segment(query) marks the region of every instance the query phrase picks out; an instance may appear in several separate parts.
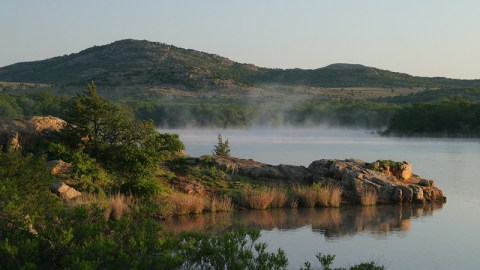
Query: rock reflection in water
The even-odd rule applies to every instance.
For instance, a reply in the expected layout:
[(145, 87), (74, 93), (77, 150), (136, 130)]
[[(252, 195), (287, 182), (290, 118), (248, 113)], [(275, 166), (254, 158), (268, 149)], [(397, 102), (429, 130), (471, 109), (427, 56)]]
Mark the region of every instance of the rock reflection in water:
[(164, 222), (165, 227), (175, 232), (190, 231), (199, 231), (220, 232), (241, 225), (267, 230), (275, 229), (284, 230), (291, 230), (311, 225), (313, 232), (318, 232), (328, 238), (336, 238), (354, 235), (361, 232), (370, 232), (379, 236), (386, 235), (390, 232), (401, 232), (408, 231), (411, 226), (411, 220), (420, 217), (427, 217), (432, 215), (433, 211), (442, 208), (442, 204), (428, 204), (426, 205), (393, 205), (363, 206), (347, 206), (339, 208), (315, 208), (283, 209), (247, 211), (228, 213), (206, 213), (194, 216), (171, 217)]

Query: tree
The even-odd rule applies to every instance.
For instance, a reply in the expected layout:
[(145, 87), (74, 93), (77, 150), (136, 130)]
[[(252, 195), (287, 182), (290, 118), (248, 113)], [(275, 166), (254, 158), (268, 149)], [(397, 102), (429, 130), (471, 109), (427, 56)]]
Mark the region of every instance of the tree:
[(178, 137), (167, 137), (158, 133), (152, 121), (137, 121), (132, 110), (125, 106), (118, 106), (104, 99), (97, 94), (95, 85), (91, 82), (88, 86), (88, 90), (76, 96), (68, 113), (69, 117), (65, 132), (67, 140), (70, 146), (82, 151), (99, 162), (109, 171), (118, 176), (119, 184), (124, 191), (146, 194), (155, 192), (155, 181), (153, 172), (161, 158), (161, 150), (170, 149), (180, 150), (183, 146)]
[(218, 141), (217, 145), (214, 146), (214, 149), (213, 154), (217, 156), (221, 156), (226, 157), (230, 156), (230, 148), (228, 139), (224, 141), (223, 142), (221, 134), (218, 134)]

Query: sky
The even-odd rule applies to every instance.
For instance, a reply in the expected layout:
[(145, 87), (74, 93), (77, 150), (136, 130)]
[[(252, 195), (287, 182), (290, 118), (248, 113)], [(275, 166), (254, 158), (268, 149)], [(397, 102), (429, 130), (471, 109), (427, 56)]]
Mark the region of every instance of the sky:
[(129, 0), (84, 0), (80, 1), (62, 0), (0, 0), (0, 67), (19, 62), (38, 60), (77, 52), (95, 45), (105, 45), (118, 40), (130, 38), (159, 42), (220, 55), (235, 61), (254, 64), (262, 67), (315, 69), (334, 63), (353, 63), (421, 76), (436, 76), (465, 79), (480, 79), (480, 0), (408, 0), (396, 1), (374, 0), (201, 0)]

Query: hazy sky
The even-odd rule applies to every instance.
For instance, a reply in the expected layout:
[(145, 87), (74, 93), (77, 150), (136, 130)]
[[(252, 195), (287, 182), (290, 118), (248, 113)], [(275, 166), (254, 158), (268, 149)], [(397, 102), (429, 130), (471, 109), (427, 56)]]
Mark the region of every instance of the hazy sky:
[(70, 1), (66, 0), (0, 0), (0, 67), (22, 61), (38, 60), (76, 52), (95, 45), (102, 45), (126, 38), (145, 39), (218, 54), (236, 61), (267, 67), (292, 68), (318, 68), (333, 63), (355, 63), (422, 76), (442, 76), (456, 78), (480, 78), (480, 0), (405, 0), (399, 1), (375, 0), (295, 0), (244, 0), (240, 1), (220, 0), (161, 1), (93, 0)]

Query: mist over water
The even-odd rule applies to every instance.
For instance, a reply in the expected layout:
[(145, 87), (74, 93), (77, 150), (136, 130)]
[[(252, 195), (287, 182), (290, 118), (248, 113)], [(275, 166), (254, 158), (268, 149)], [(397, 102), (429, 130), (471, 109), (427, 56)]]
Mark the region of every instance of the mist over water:
[[(373, 210), (357, 209), (353, 211), (348, 209), (331, 210), (317, 209), (313, 212), (300, 214), (284, 213), (268, 214), (250, 213), (256, 217), (247, 217), (246, 220), (258, 220), (260, 224), (245, 223), (262, 228), (262, 241), (269, 243), (269, 248), (273, 251), (280, 247), (286, 251), (292, 268), (298, 268), (305, 260), (316, 261), (314, 255), (319, 252), (337, 255), (336, 266), (345, 266), (372, 259), (377, 260), (393, 269), (478, 269), (480, 249), (479, 217), (480, 207), (480, 141), (476, 139), (415, 139), (381, 137), (362, 130), (316, 129), (306, 129), (192, 130), (167, 130), (178, 133), (186, 146), (187, 153), (194, 157), (211, 153), (220, 132), (224, 139), (229, 139), (232, 155), (241, 158), (250, 158), (271, 164), (291, 164), (307, 166), (313, 161), (324, 158), (344, 159), (349, 158), (361, 159), (368, 162), (380, 159), (390, 159), (398, 161), (410, 161), (413, 165), (413, 172), (425, 178), (433, 179), (438, 187), (442, 189), (447, 197), (447, 202), (442, 207), (428, 210), (415, 210), (416, 215), (405, 215), (406, 206), (401, 209), (377, 207)], [(296, 226), (285, 226), (292, 223)]]

